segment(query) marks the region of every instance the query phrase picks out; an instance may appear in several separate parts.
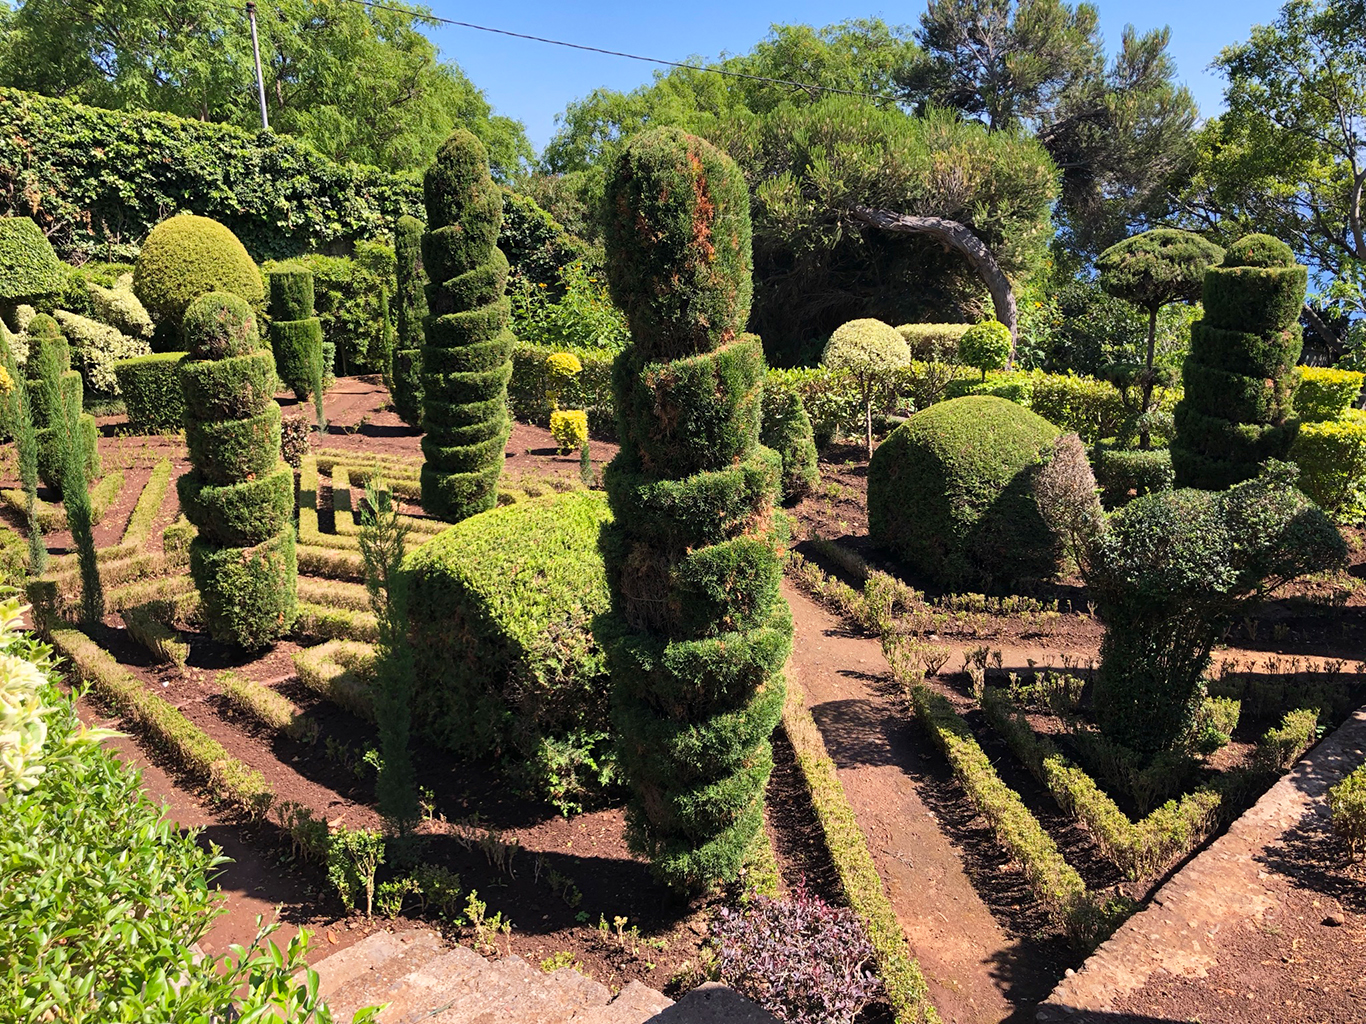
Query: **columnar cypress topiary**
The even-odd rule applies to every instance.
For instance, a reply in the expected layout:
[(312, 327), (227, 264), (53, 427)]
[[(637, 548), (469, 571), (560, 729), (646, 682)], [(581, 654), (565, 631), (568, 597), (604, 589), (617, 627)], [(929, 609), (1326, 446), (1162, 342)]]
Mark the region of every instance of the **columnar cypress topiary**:
[(319, 387), (322, 374), (322, 348), (323, 336), (321, 320), (314, 315), (314, 285), (312, 272), (301, 264), (285, 264), (270, 273), (270, 299), (271, 317), (269, 336), (279, 377), (301, 402)]
[(430, 515), (455, 522), (494, 506), (509, 428), (506, 399), (515, 336), (507, 329), (511, 313), (509, 300), (504, 296), (509, 263), (496, 244), (502, 222), (502, 194), (490, 176), (485, 148), (473, 134), (460, 128), (444, 142), (423, 181), (429, 229), (422, 236), (422, 259), (431, 282), (426, 289), (428, 311), (422, 348), (422, 409), (424, 466), (421, 475), (422, 506)]
[(186, 406), (186, 439), (193, 468), (176, 482), (182, 510), (199, 531), (190, 548), (190, 569), (200, 594), (204, 621), (217, 640), (250, 648), (262, 647), (289, 631), (295, 616), (297, 575), (293, 513), (293, 471), (280, 459), (281, 411), (273, 398), (277, 371), (271, 351), (260, 346), (255, 319), (247, 302), (234, 294), (215, 292), (198, 297), (186, 310), (182, 326), (191, 351), (178, 367)]
[(743, 334), (751, 299), (751, 235), (747, 187), (736, 163), (709, 143), (667, 127), (639, 136), (624, 149), (610, 173), (605, 197), (608, 278), (613, 299), (629, 315), (633, 343), (615, 363), (614, 383), (621, 450), (603, 477), (616, 520), (603, 539), (614, 609), (595, 623), (595, 633), (608, 654), (613, 683), (613, 717), (624, 771), (634, 795), (627, 815), (632, 849), (650, 857), (659, 876), (680, 890), (696, 891), (736, 875), (762, 825), (763, 791), (773, 763), (768, 739), (779, 717), (785, 690), (781, 670), (791, 645), (791, 613), (779, 592), (780, 566), (774, 543), (772, 509), (781, 473), (781, 458), (758, 443), (765, 362), (758, 337)]
[(1298, 320), (1305, 294), (1308, 273), (1285, 244), (1267, 235), (1249, 235), (1230, 246), (1221, 265), (1207, 270), (1203, 288), (1204, 319), (1192, 325), (1191, 350), (1183, 365), (1184, 395), (1175, 412), (1176, 435), (1172, 444), (1172, 460), (1177, 486), (1217, 490), (1256, 476), (1261, 463), (1269, 459), (1284, 460), (1294, 439), (1293, 394), (1298, 379), (1293, 371), (1302, 349), (1302, 333)]
[(8, 421), (13, 434), (18, 458), (20, 478), (26, 499), (26, 517), (28, 529), (29, 567), (33, 574), (40, 575), (47, 570), (47, 551), (36, 513), (38, 480), (36, 431), (28, 387), (19, 370), (16, 358), (7, 338), (8, 331), (0, 331), (0, 353), (12, 385), (5, 397), (8, 407)]
[[(97, 427), (93, 416), (80, 411), (83, 404), (83, 382), (79, 371), (71, 369), (71, 349), (55, 320), (40, 313), (29, 324), (29, 356), (25, 369), (29, 375), (25, 381), (35, 433), (38, 475), (47, 486), (61, 493), (66, 482), (67, 459), (66, 442), (71, 439), (83, 457), (87, 482), (98, 475)], [(74, 432), (65, 428), (64, 414), (73, 406), (77, 411)]]

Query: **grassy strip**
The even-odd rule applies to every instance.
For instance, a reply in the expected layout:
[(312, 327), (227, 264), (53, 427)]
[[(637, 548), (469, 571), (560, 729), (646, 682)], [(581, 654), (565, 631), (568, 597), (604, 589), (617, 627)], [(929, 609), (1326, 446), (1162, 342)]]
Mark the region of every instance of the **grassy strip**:
[(334, 704), (367, 721), (374, 722), (372, 685), (375, 657), (374, 648), (367, 644), (346, 640), (331, 640), (312, 648), (297, 652), (293, 657), (299, 680), (306, 686)]
[(129, 635), (160, 662), (183, 668), (188, 657), (189, 644), (179, 640), (176, 631), (169, 623), (174, 621), (175, 609), (174, 602), (160, 600), (132, 606), (123, 610), (121, 614)]
[(375, 616), (369, 612), (328, 607), (301, 601), (298, 606), (297, 616), (293, 628), (294, 635), (299, 638), (323, 641), (341, 639), (370, 643), (378, 642), (378, 626)]
[(341, 464), (354, 468), (383, 468), (395, 475), (418, 479), (424, 459), (419, 457), (380, 453), (372, 453), (341, 449), (321, 448), (315, 454), (319, 472), (330, 472), (335, 465)]
[(1061, 808), (1082, 823), (1108, 858), (1132, 879), (1157, 873), (1203, 840), (1216, 823), (1223, 796), (1212, 789), (1200, 788), (1177, 801), (1171, 799), (1136, 824), (1111, 799), (1086, 772), (1066, 759), (1048, 737), (1038, 735), (998, 688), (984, 690), (981, 707), (992, 728), (1005, 739), (1014, 754), (1051, 793)]
[[(124, 485), (125, 477), (123, 471), (115, 471), (102, 478), (90, 491), (92, 519), (92, 524), (98, 524), (116, 501)], [(67, 525), (65, 508), (37, 499), (35, 503), (35, 519), (44, 533), (66, 530)], [(0, 494), (6, 504), (16, 512), (27, 515), (27, 497), (21, 489), (4, 489)]]
[(299, 572), (315, 576), (344, 580), (362, 580), (364, 576), (363, 561), (358, 551), (311, 545), (301, 540), (296, 550)]
[(337, 608), (355, 611), (369, 611), (371, 607), (368, 593), (363, 585), (328, 579), (318, 579), (306, 577), (300, 577), (297, 583), (297, 594), (299, 601), (330, 608)]
[[(101, 582), (106, 593), (120, 585), (144, 578), (165, 575), (171, 567), (166, 557), (156, 553), (143, 553), (123, 559), (101, 563), (99, 567)], [(56, 610), (65, 613), (79, 601), (81, 585), (79, 570), (70, 568), (45, 579), (54, 586), (57, 600)]]
[(118, 612), (149, 601), (179, 598), (194, 591), (193, 581), (187, 576), (177, 575), (127, 584), (113, 588), (106, 593), (106, 606), (110, 612)]
[(353, 505), (350, 474), (344, 465), (338, 464), (332, 467), (331, 478), (332, 505), (334, 513), (334, 530), (339, 535), (357, 535), (359, 530)]
[[(119, 543), (99, 550), (96, 557), (99, 562), (115, 561), (134, 556), (144, 551), (153, 523), (164, 501), (171, 480), (172, 463), (164, 459), (156, 464), (144, 486)], [(77, 565), (76, 555), (72, 554), (52, 559), (53, 571), (65, 571)]]
[(939, 1016), (930, 1002), (926, 982), (917, 962), (911, 957), (904, 933), (884, 889), (869, 849), (820, 734), (803, 701), (801, 690), (789, 667), (787, 696), (781, 720), (823, 832), (824, 841), (836, 868), (850, 906), (858, 914), (877, 953), (879, 972), (899, 1024), (939, 1022)]
[(303, 457), (301, 461), (298, 480), (298, 508), (303, 509), (317, 510), (317, 494), (319, 483), (319, 473), (316, 455), (309, 455)]
[(318, 525), (318, 514), (316, 510), (300, 507), (299, 512), (298, 540), (300, 544), (359, 552), (359, 539), (354, 536), (346, 536), (333, 533), (322, 533)]
[(53, 629), (49, 637), (56, 651), (70, 662), (69, 674), (89, 683), (98, 699), (140, 729), (156, 746), (175, 759), (188, 771), (206, 782), (208, 790), (215, 798), (236, 805), (256, 819), (266, 817), (275, 795), (261, 774), (234, 757), (163, 698), (144, 689), (143, 684), (89, 637), (73, 629)]
[(915, 712), (949, 762), (952, 772), (981, 814), (990, 822), (999, 840), (1023, 868), (1035, 896), (1075, 943), (1093, 946), (1108, 922), (1075, 869), (1067, 863), (1054, 842), (1016, 793), (1002, 781), (967, 725), (944, 697), (921, 684), (912, 689), (912, 702)]
[(234, 707), (271, 729), (304, 743), (314, 743), (319, 738), (319, 725), (289, 700), (272, 689), (261, 685), (232, 671), (225, 671), (218, 674), (217, 681), (225, 695)]

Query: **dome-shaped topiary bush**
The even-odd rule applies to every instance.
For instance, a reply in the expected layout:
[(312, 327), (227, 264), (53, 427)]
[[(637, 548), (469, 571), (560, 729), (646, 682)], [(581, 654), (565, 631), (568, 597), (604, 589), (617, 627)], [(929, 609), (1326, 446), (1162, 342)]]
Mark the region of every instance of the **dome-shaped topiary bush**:
[(232, 292), (253, 306), (260, 306), (264, 299), (264, 289), (259, 271), (242, 244), (228, 228), (212, 219), (191, 214), (179, 214), (160, 223), (149, 233), (135, 264), (133, 286), (135, 294), (158, 323), (178, 330), (188, 305), (198, 296), (213, 291)]
[(877, 319), (865, 318), (847, 322), (834, 331), (821, 356), (822, 365), (850, 374), (857, 385), (865, 413), (865, 439), (868, 456), (872, 457), (872, 408), (880, 393), (890, 385), (894, 371), (909, 364), (910, 350), (902, 334), (895, 328)]
[(66, 269), (58, 258), (49, 240), (36, 223), (28, 217), (0, 217), (0, 307), (8, 308), (14, 305), (53, 295), (61, 291), (66, 283)]
[(1292, 400), (1299, 377), (1293, 372), (1302, 348), (1302, 331), (1298, 321), (1307, 286), (1307, 271), (1284, 243), (1265, 235), (1249, 235), (1230, 246), (1221, 265), (1207, 270), (1203, 288), (1204, 319), (1191, 325), (1191, 349), (1183, 365), (1184, 397), (1175, 410), (1176, 435), (1171, 445), (1176, 486), (1219, 490), (1257, 475), (1261, 462), (1286, 459), (1295, 435)]
[(422, 368), (423, 322), (428, 313), (424, 290), (425, 278), (421, 253), (422, 221), (405, 214), (397, 220), (395, 233), (396, 291), (395, 295), (396, 337), (392, 363), (390, 388), (396, 413), (410, 426), (420, 428), (422, 424)]
[(297, 572), (293, 518), (294, 472), (281, 459), (281, 412), (274, 400), (276, 373), (272, 352), (260, 346), (253, 315), (242, 297), (217, 291), (195, 298), (183, 315), (191, 354), (178, 364), (185, 405), (186, 439), (193, 468), (176, 482), (181, 508), (199, 532), (190, 547), (190, 569), (200, 595), (202, 614), (211, 635), (220, 641), (248, 648), (264, 647), (290, 630), (295, 616)]
[(424, 465), (421, 474), (422, 506), (427, 513), (453, 523), (493, 507), (510, 427), (506, 408), (507, 384), (512, 372), (511, 352), (516, 340), (509, 328), (511, 303), (504, 295), (509, 265), (496, 244), (502, 221), (502, 195), (490, 175), (485, 149), (473, 134), (460, 128), (444, 142), (423, 181), (429, 228), (422, 237), (423, 263), (432, 283), (426, 288), (428, 310), (422, 352), (422, 409)]
[(741, 333), (748, 315), (751, 263), (748, 193), (734, 161), (703, 140), (666, 127), (636, 137), (622, 150), (608, 177), (606, 208), (607, 267), (614, 298), (630, 315), (634, 344), (615, 361), (614, 387), (622, 448), (603, 476), (616, 523), (602, 537), (614, 608), (595, 622), (594, 633), (607, 652), (613, 683), (613, 719), (623, 768), (634, 797), (627, 812), (631, 847), (650, 858), (657, 874), (679, 890), (696, 891), (737, 875), (763, 824), (763, 792), (773, 763), (768, 739), (784, 704), (782, 668), (790, 647), (791, 614), (779, 591), (780, 562), (772, 535), (772, 509), (781, 471), (781, 458), (758, 443), (765, 366), (759, 339)]
[(296, 264), (285, 264), (270, 273), (271, 317), (269, 335), (278, 375), (300, 402), (321, 386), (323, 333), (320, 319), (314, 315), (314, 285), (312, 272), (306, 267)]
[(996, 320), (987, 320), (971, 326), (963, 334), (959, 342), (958, 353), (960, 362), (980, 370), (984, 381), (987, 371), (1004, 368), (1009, 360), (1012, 341), (1009, 328)]
[(1059, 431), (1045, 419), (1015, 403), (992, 396), (970, 396), (939, 403), (912, 416), (880, 445), (869, 467), (868, 504), (870, 536), (942, 586), (1008, 588), (1050, 577), (1057, 566), (1057, 542), (1040, 513), (1032, 489), (1034, 474), (1048, 456)]

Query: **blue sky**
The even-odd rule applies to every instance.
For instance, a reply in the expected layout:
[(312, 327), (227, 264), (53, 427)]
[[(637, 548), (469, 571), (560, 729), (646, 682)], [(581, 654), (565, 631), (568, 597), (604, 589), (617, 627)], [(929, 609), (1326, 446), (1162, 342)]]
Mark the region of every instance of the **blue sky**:
[[(687, 4), (610, 0), (585, 3), (515, 0), (477, 5), (450, 0), (426, 0), (436, 15), (527, 33), (669, 59), (746, 52), (776, 22), (824, 25), (850, 18), (878, 16), (893, 24), (915, 24), (924, 4), (879, 5), (877, 0), (782, 0), (693, 0)], [(652, 66), (640, 62), (586, 53), (446, 26), (431, 31), (444, 56), (456, 60), (486, 93), (498, 112), (523, 120), (533, 144), (540, 149), (554, 132), (554, 118), (568, 102), (602, 86), (626, 90), (651, 80)], [(1246, 39), (1251, 25), (1273, 21), (1280, 5), (1269, 0), (1159, 0), (1098, 0), (1107, 46), (1116, 47), (1125, 23), (1143, 30), (1169, 24), (1180, 78), (1192, 89), (1204, 114), (1217, 113), (1221, 100), (1221, 81), (1205, 68), (1223, 46)]]

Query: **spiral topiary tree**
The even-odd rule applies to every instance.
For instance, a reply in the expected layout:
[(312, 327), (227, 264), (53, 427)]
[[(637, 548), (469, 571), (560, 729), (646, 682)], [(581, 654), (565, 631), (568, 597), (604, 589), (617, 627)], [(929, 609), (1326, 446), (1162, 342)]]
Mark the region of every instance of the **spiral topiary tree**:
[(510, 302), (504, 295), (509, 268), (507, 259), (496, 245), (502, 223), (502, 193), (490, 175), (485, 149), (473, 134), (460, 128), (444, 142), (423, 181), (429, 229), (422, 236), (423, 263), (431, 281), (426, 290), (428, 308), (422, 351), (423, 468), (421, 474), (422, 506), (431, 515), (454, 522), (493, 507), (509, 429), (506, 398), (515, 338), (507, 328), (511, 314)]
[(182, 510), (199, 531), (190, 548), (190, 569), (200, 595), (203, 618), (214, 639), (246, 648), (264, 647), (290, 630), (295, 616), (297, 570), (293, 521), (293, 470), (281, 460), (281, 410), (274, 400), (276, 369), (272, 352), (260, 346), (255, 319), (247, 302), (234, 294), (213, 291), (194, 300), (186, 310), (182, 326), (191, 350), (178, 366), (186, 411), (186, 437), (192, 469), (176, 482)]
[(1293, 397), (1298, 378), (1293, 371), (1303, 344), (1298, 320), (1306, 291), (1307, 269), (1297, 264), (1288, 245), (1266, 235), (1248, 235), (1228, 248), (1221, 265), (1207, 270), (1203, 287), (1204, 319), (1192, 325), (1190, 352), (1183, 365), (1184, 395), (1175, 412), (1176, 435), (1172, 443), (1172, 461), (1177, 486), (1217, 490), (1256, 476), (1263, 461), (1286, 459), (1295, 436)]
[(613, 718), (623, 767), (633, 795), (627, 814), (631, 848), (651, 859), (656, 873), (675, 888), (694, 892), (736, 876), (762, 825), (763, 791), (773, 763), (768, 739), (779, 717), (785, 689), (781, 670), (791, 645), (791, 613), (779, 592), (780, 564), (772, 535), (772, 510), (781, 474), (781, 458), (758, 443), (765, 362), (758, 337), (743, 334), (751, 299), (751, 234), (747, 186), (735, 162), (708, 143), (671, 127), (642, 134), (625, 147), (609, 173), (605, 206), (608, 279), (613, 299), (629, 318), (633, 343), (615, 362), (614, 385), (621, 449), (603, 477), (616, 521), (602, 538), (614, 607), (595, 622), (595, 634), (607, 652), (613, 685)]
[(421, 252), (422, 221), (405, 214), (397, 220), (395, 235), (395, 251), (397, 282), (395, 297), (397, 334), (392, 362), (390, 388), (396, 413), (410, 426), (420, 428), (422, 424), (422, 365), (423, 323), (428, 311), (423, 287), (424, 276)]
[(285, 264), (270, 273), (270, 296), (271, 318), (269, 335), (277, 372), (280, 378), (294, 393), (300, 403), (319, 388), (322, 375), (322, 351), (323, 333), (320, 319), (314, 315), (314, 285), (312, 272), (299, 264)]

